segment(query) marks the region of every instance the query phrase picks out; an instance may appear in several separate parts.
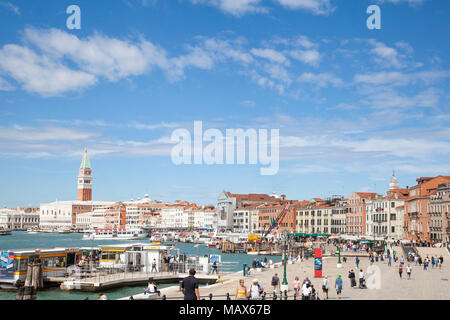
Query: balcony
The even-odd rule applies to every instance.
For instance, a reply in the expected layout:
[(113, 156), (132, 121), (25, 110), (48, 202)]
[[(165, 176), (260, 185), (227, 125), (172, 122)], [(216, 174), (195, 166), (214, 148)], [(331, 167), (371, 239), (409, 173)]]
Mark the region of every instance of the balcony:
[(419, 217), (419, 212), (408, 212), (408, 216), (411, 218), (415, 218)]

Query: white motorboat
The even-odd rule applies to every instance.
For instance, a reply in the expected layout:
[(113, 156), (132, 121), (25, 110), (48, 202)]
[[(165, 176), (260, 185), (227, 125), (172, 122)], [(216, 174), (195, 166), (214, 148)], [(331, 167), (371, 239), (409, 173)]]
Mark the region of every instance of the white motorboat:
[(113, 229), (96, 229), (83, 235), (83, 240), (91, 240), (93, 239), (98, 240), (102, 239), (103, 240), (129, 240), (142, 239), (147, 238), (148, 234), (144, 229), (140, 228), (134, 229), (117, 228)]

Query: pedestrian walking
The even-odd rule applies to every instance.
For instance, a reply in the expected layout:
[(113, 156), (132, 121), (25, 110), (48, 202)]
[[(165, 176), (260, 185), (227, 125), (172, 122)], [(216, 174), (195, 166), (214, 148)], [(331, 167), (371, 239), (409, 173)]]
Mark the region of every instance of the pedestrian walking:
[(298, 296), (300, 292), (301, 288), (300, 281), (299, 282), (299, 278), (300, 277), (296, 276), (294, 281), (293, 286), (294, 293)]
[(359, 261), (360, 261), (357, 255), (355, 259), (356, 268), (359, 268)]
[(322, 282), (322, 290), (324, 294), (325, 298), (325, 299), (329, 299), (328, 298), (329, 283), (328, 276), (325, 276)]
[(434, 269), (435, 265), (435, 260), (433, 255), (431, 258), (432, 269)]
[(214, 271), (217, 275), (218, 273), (217, 259), (216, 261), (215, 259), (212, 265), (212, 270), (211, 274), (214, 274)]
[(412, 269), (410, 265), (408, 264), (406, 268), (406, 272), (408, 277), (408, 280), (410, 280), (411, 274)]
[(442, 255), (439, 257), (439, 268), (440, 270), (443, 263), (443, 261), (444, 259)]
[(151, 272), (158, 272), (156, 266), (157, 262), (156, 264), (156, 259), (154, 258), (152, 262), (152, 267)]
[(350, 279), (351, 283), (351, 288), (355, 287), (356, 285), (355, 274), (352, 268), (349, 272), (348, 278)]
[(273, 288), (273, 290), (276, 294), (277, 290), (280, 290), (280, 280), (276, 272), (275, 275), (272, 277), (271, 284)]
[(363, 289), (364, 288), (366, 287), (365, 282), (365, 277), (364, 273), (362, 269), (360, 269), (359, 276), (359, 288)]
[(307, 276), (302, 283), (302, 285), (306, 283), (307, 283), (311, 284), (311, 282)]
[(403, 269), (403, 265), (401, 263), (399, 266), (399, 270), (398, 268), (400, 278), (402, 278)]
[(392, 266), (391, 265), (392, 258), (391, 255), (389, 255), (388, 260), (388, 266)]
[(309, 300), (310, 298), (311, 293), (312, 289), (311, 288), (311, 284), (307, 282), (303, 284), (302, 289), (302, 300)]
[(195, 277), (196, 272), (193, 268), (189, 270), (189, 276), (184, 278), (182, 282), (181, 289), (184, 295), (184, 300), (200, 300), (198, 281)]
[(236, 289), (236, 295), (235, 293), (236, 299), (237, 300), (246, 300), (247, 298), (247, 289), (245, 285), (244, 279), (240, 279), (239, 282), (239, 283)]
[(343, 288), (343, 282), (341, 276), (342, 275), (337, 275), (336, 281), (335, 282), (335, 286), (338, 298), (339, 299), (341, 299), (341, 296)]
[(261, 300), (261, 296), (264, 290), (263, 289), (258, 282), (258, 279), (254, 279), (252, 283), (249, 288), (248, 295), (251, 300)]

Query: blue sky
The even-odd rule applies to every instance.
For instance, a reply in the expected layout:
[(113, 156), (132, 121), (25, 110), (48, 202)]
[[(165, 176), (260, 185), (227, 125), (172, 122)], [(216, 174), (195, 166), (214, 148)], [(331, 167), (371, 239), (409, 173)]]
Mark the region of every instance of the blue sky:
[[(148, 192), (150, 197), (170, 201), (177, 199), (214, 204), (219, 192), (224, 189), (237, 193), (285, 193), (289, 199), (306, 199), (362, 191), (385, 193), (393, 168), (402, 186), (413, 186), (417, 177), (450, 173), (449, 56), (450, 2), (441, 0), (203, 0), (26, 1), (0, 0), (0, 162), (1, 169), (0, 204), (10, 207), (76, 198), (76, 178), (84, 147), (88, 148), (94, 175), (94, 200), (126, 200)], [(177, 128), (191, 129), (195, 120), (202, 121), (205, 128), (280, 129), (280, 170), (276, 176), (261, 176), (258, 165), (173, 165), (170, 156), (172, 131)], [(382, 30), (368, 30), (366, 9), (371, 3), (381, 6)], [(68, 30), (66, 8), (75, 3), (81, 8), (81, 30)]]

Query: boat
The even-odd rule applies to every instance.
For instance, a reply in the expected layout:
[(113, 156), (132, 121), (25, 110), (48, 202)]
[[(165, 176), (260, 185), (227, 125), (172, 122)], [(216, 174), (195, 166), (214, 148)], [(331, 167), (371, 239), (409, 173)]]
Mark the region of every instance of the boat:
[(0, 289), (17, 290), (17, 281), (20, 280), (25, 281), (27, 277), (28, 264), (32, 262), (36, 258), (42, 259), (40, 261), (45, 261), (41, 270), (43, 275), (44, 285), (47, 285), (47, 278), (65, 277), (67, 273), (67, 268), (76, 264), (81, 256), (82, 252), (78, 249), (72, 248), (45, 248), (41, 249), (22, 249), (0, 250)]
[(12, 233), (11, 230), (5, 229), (1, 229), (0, 232), (0, 236), (4, 236), (13, 234)]
[(93, 239), (97, 240), (101, 239), (108, 240), (129, 240), (142, 239), (147, 238), (148, 234), (144, 229), (140, 228), (133, 229), (117, 228), (112, 229), (95, 229), (92, 231), (88, 232), (83, 235), (83, 240), (93, 240)]
[(26, 230), (28, 232), (26, 233), (32, 234), (36, 234), (40, 231), (38, 229), (34, 228), (30, 228)]
[(56, 232), (62, 234), (71, 233), (71, 230), (70, 229), (66, 229), (62, 228), (64, 229), (60, 229)]
[(255, 250), (247, 252), (248, 255), (266, 255), (271, 253), (267, 251), (259, 251), (259, 252)]
[(213, 247), (213, 248), (217, 247), (218, 243), (218, 241), (211, 241), (207, 243), (206, 246), (209, 247)]

